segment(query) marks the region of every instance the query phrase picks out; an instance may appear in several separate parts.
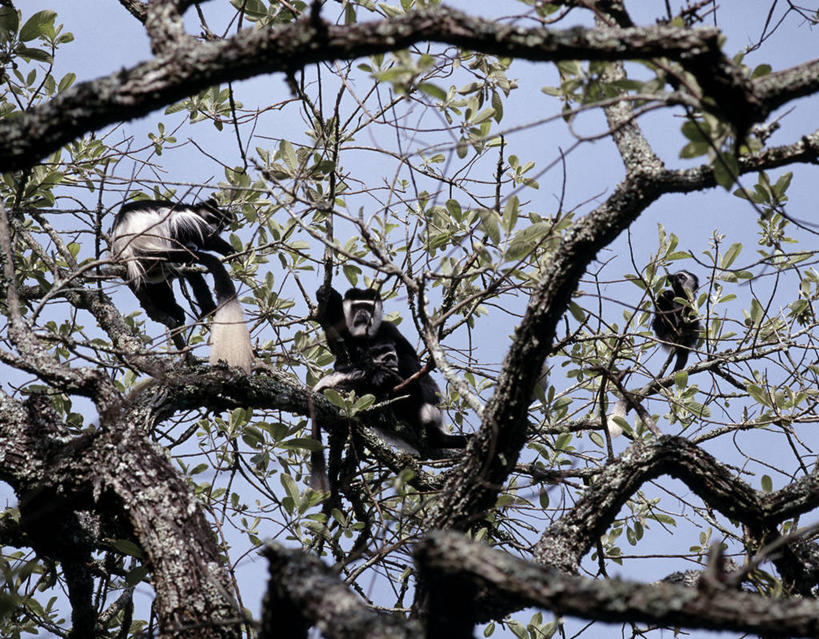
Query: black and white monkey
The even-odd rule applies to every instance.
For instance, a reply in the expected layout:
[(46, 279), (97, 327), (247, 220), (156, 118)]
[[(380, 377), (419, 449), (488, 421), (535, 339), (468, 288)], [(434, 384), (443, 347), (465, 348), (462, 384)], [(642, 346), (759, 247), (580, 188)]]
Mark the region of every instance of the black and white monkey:
[[(656, 296), (652, 328), (655, 335), (671, 352), (659, 375), (663, 375), (672, 358), (677, 357), (673, 372), (679, 371), (686, 366), (690, 350), (696, 343), (699, 337), (700, 323), (695, 310), (691, 306), (695, 292), (699, 285), (697, 276), (688, 271), (680, 271), (667, 277), (670, 287), (663, 290)], [(606, 427), (613, 438), (622, 434), (623, 430), (616, 418), (626, 418), (630, 408), (625, 399), (620, 399), (613, 406), (606, 419)], [(648, 422), (651, 416), (645, 415), (641, 419), (651, 428)]]
[(442, 414), (438, 406), (441, 390), (427, 371), (413, 379), (406, 386), (396, 389), (423, 369), (416, 351), (393, 323), (383, 319), (383, 305), (379, 291), (372, 289), (350, 288), (343, 297), (334, 289), (322, 287), (317, 293), (318, 305), (317, 318), (327, 335), (328, 346), (336, 359), (333, 372), (321, 379), (314, 390), (329, 388), (346, 391), (354, 390), (358, 395), (373, 394), (379, 401), (400, 398), (390, 406), (396, 418), (407, 425), (418, 440), (430, 448), (464, 448), (468, 440), (466, 436), (445, 433), (442, 429)]
[[(210, 253), (215, 252), (225, 256), (236, 252), (219, 234), (231, 219), (230, 214), (218, 209), (211, 200), (191, 205), (158, 200), (139, 200), (124, 204), (115, 218), (112, 233), (112, 252), (115, 259), (126, 266), (129, 286), (150, 318), (167, 326), (176, 347), (181, 350), (186, 346), (180, 330), (185, 325), (185, 313), (176, 301), (172, 286), (172, 279), (184, 278), (192, 289), (201, 318), (215, 311), (211, 333), (211, 351), (209, 360), (213, 365), (221, 361), (250, 371), (254, 356), (241, 305), (237, 298), (235, 286), (220, 259)], [(201, 264), (213, 276), (216, 304), (203, 274), (192, 269), (180, 270), (177, 265)]]
[[(666, 343), (673, 349), (676, 356), (676, 363), (673, 370), (675, 372), (685, 367), (689, 354), (689, 350), (696, 344), (700, 330), (700, 323), (696, 313), (690, 304), (694, 298), (694, 294), (698, 286), (698, 279), (694, 274), (683, 270), (667, 277), (671, 287), (663, 290), (657, 295), (655, 302), (655, 311), (652, 328), (657, 338)], [(686, 304), (678, 300), (687, 300)]]

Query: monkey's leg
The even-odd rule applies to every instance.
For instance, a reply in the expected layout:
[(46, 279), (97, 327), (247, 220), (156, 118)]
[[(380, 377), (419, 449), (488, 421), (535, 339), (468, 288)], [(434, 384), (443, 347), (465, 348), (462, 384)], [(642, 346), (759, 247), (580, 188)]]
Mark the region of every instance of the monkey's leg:
[(674, 367), (673, 372), (677, 372), (685, 367), (689, 356), (689, 350), (684, 347), (679, 347), (675, 349), (676, 355), (676, 363)]
[(677, 351), (677, 348), (672, 348), (669, 352), (667, 357), (664, 362), (661, 368), (658, 372), (657, 377), (660, 378), (664, 376), (667, 369), (670, 364), (674, 358)]
[(216, 310), (216, 305), (211, 294), (210, 290), (204, 277), (201, 273), (195, 272), (185, 273), (185, 278), (190, 285), (200, 311), (199, 315), (200, 319), (212, 313)]
[(165, 325), (170, 329), (173, 342), (178, 350), (184, 350), (186, 345), (184, 338), (181, 334), (181, 330), (185, 322), (184, 310), (176, 303), (171, 283), (168, 279), (157, 283), (145, 283), (139, 287), (131, 287), (142, 307), (151, 319)]

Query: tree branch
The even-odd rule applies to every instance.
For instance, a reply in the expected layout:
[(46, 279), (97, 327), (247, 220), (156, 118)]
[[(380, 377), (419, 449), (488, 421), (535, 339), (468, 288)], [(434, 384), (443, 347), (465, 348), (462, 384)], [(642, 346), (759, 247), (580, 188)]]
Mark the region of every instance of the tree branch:
[(269, 560), (270, 579), (265, 600), (260, 639), (271, 639), (278, 637), (306, 638), (308, 628), (312, 625), (318, 627), (324, 637), (331, 639), (360, 639), (364, 637), (378, 637), (386, 639), (412, 638), (421, 636), (419, 624), (413, 621), (407, 621), (397, 615), (380, 615), (361, 602), (347, 587), (332, 570), (323, 564), (319, 559), (300, 550), (289, 550), (275, 543), (269, 543), (262, 554)]
[(737, 111), (754, 111), (755, 96), (737, 78), (737, 73), (718, 48), (718, 29), (688, 29), (666, 26), (619, 29), (584, 29), (552, 30), (516, 27), (472, 17), (448, 8), (431, 8), (388, 20), (322, 28), (307, 20), (262, 30), (244, 30), (226, 41), (190, 43), (180, 48), (171, 47), (150, 61), (90, 82), (81, 83), (36, 108), (0, 123), (0, 139), (5, 140), (0, 155), (0, 172), (27, 167), (73, 139), (108, 124), (133, 119), (218, 83), (245, 79), (259, 74), (293, 70), (321, 61), (348, 59), (403, 49), (420, 42), (440, 42), (482, 52), (535, 61), (556, 61), (577, 59), (606, 60), (665, 57), (685, 62), (704, 84), (719, 81), (731, 90), (732, 104)]
[(480, 607), (484, 601), (516, 601), (516, 608), (532, 606), (554, 610), (559, 613), (612, 622), (641, 622), (670, 627), (703, 628), (719, 630), (737, 630), (759, 635), (792, 636), (816, 636), (819, 631), (819, 601), (795, 598), (772, 599), (727, 588), (689, 588), (665, 583), (641, 584), (613, 579), (599, 581), (566, 575), (552, 569), (541, 567), (467, 539), (455, 533), (439, 531), (431, 534), (416, 546), (416, 562), (444, 574), (470, 580), (483, 591), (484, 597), (475, 603), (478, 621), (487, 621)]
[(765, 518), (760, 494), (738, 479), (712, 456), (683, 438), (666, 436), (647, 444), (636, 442), (602, 472), (569, 512), (546, 530), (534, 548), (535, 561), (543, 565), (552, 566), (569, 573), (577, 572), (580, 561), (615, 518), (622, 505), (645, 483), (661, 475), (669, 475), (682, 481), (709, 505), (732, 519), (746, 524), (758, 534), (770, 527), (771, 522)]

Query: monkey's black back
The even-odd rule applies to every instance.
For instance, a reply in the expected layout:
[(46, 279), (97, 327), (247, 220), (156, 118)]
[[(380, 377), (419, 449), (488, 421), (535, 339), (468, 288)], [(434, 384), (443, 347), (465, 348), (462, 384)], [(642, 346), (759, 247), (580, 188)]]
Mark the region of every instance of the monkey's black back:
[(689, 349), (696, 344), (700, 330), (700, 323), (696, 313), (690, 306), (677, 300), (686, 298), (689, 293), (693, 294), (698, 284), (696, 276), (686, 271), (682, 271), (670, 277), (672, 288), (663, 289), (655, 298), (655, 312), (652, 324), (652, 329), (659, 340), (676, 347), (677, 361), (674, 370), (679, 370), (684, 367), (687, 361)]

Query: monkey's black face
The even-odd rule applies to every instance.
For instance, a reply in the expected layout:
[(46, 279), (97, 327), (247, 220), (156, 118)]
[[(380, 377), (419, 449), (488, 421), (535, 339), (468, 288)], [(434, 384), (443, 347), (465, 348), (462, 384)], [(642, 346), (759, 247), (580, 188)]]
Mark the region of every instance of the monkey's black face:
[(399, 370), (397, 352), (394, 345), (390, 342), (383, 343), (374, 345), (369, 351), (369, 355), (372, 359), (374, 364), (378, 365), (396, 372)]
[(677, 295), (681, 297), (685, 297), (685, 292), (688, 291), (694, 292), (699, 286), (697, 277), (693, 273), (686, 271), (680, 271), (669, 277), (672, 288)]
[(352, 336), (356, 338), (373, 337), (376, 333), (382, 321), (382, 304), (380, 296), (377, 291), (370, 289), (365, 290), (354, 288), (348, 290), (343, 301), (344, 316), (347, 328)]
[(356, 303), (352, 309), (352, 321), (350, 327), (350, 331), (355, 335), (363, 335), (367, 333), (373, 321), (373, 309), (371, 303)]

